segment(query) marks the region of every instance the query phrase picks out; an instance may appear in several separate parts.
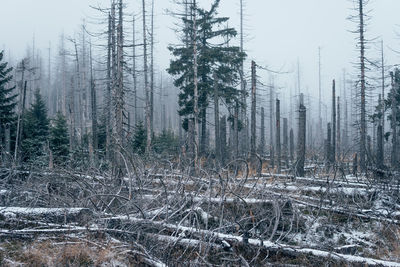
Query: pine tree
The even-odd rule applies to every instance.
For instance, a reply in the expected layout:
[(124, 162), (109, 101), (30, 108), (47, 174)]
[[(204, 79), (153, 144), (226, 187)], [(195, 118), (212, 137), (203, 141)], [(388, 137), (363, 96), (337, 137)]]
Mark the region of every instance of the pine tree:
[(15, 120), (15, 116), (14, 109), (17, 103), (16, 100), (17, 94), (13, 94), (13, 90), (15, 89), (15, 86), (11, 87), (8, 87), (8, 83), (12, 80), (13, 76), (10, 74), (14, 68), (8, 67), (8, 62), (3, 62), (4, 51), (0, 51), (0, 145), (4, 144), (3, 143), (3, 139), (5, 136), (5, 130), (4, 126), (8, 123), (13, 123)]
[(34, 102), (31, 107), (27, 112), (24, 119), (24, 127), (22, 135), (22, 141), (21, 146), (22, 152), (22, 156), (21, 158), (25, 161), (32, 161), (36, 159), (45, 155), (45, 147), (46, 147), (49, 134), (49, 120), (47, 116), (47, 111), (44, 100), (43, 100), (38, 89), (37, 91), (36, 89)]
[(53, 154), (54, 158), (54, 163), (62, 165), (65, 162), (69, 155), (69, 142), (68, 127), (66, 119), (61, 112), (57, 112), (56, 116), (53, 121), (53, 123), (50, 129), (50, 138), (49, 142), (50, 144), (50, 148)]
[(135, 153), (142, 154), (145, 152), (146, 146), (147, 135), (146, 130), (142, 121), (139, 121), (136, 125), (134, 131), (134, 135), (132, 139), (132, 147)]
[(192, 12), (195, 12), (196, 19), (196, 23), (189, 18), (182, 17), (184, 37), (190, 36), (192, 40), (196, 39), (195, 42), (189, 42), (184, 38), (182, 41), (183, 45), (168, 48), (175, 58), (171, 62), (168, 70), (169, 74), (175, 76), (174, 85), (180, 88), (179, 99), (179, 115), (187, 117), (183, 120), (183, 128), (188, 131), (188, 117), (194, 115), (194, 69), (193, 46), (196, 44), (198, 72), (197, 79), (198, 90), (199, 96), (198, 100), (200, 121), (202, 125), (201, 144), (204, 150), (206, 131), (206, 110), (215, 87), (213, 74), (218, 81), (218, 91), (219, 97), (224, 99), (227, 104), (233, 106), (237, 100), (239, 102), (240, 91), (235, 88), (236, 83), (240, 78), (239, 73), (241, 64), (245, 57), (245, 53), (241, 52), (239, 47), (227, 45), (230, 39), (236, 36), (237, 32), (234, 28), (224, 27), (229, 18), (225, 17), (217, 17), (217, 11), (220, 0), (215, 0), (210, 9), (210, 10), (192, 7)]

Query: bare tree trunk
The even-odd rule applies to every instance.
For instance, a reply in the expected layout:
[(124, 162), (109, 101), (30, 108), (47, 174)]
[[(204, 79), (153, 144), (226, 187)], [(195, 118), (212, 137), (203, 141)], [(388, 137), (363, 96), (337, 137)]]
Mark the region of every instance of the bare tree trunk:
[(260, 144), (260, 148), (259, 150), (261, 155), (264, 155), (265, 151), (265, 118), (264, 107), (261, 107), (261, 122), (260, 137), (261, 139)]
[(331, 157), (331, 163), (334, 163), (336, 160), (336, 97), (335, 80), (333, 80), (332, 87), (332, 138)]
[(107, 84), (105, 100), (105, 110), (106, 136), (106, 157), (108, 160), (112, 160), (110, 151), (111, 145), (111, 111), (110, 113), (111, 107), (111, 87), (112, 79), (111, 75), (112, 61), (112, 52), (111, 54), (112, 48), (112, 20), (115, 18), (110, 14), (109, 13), (108, 22), (108, 35), (107, 58)]
[(91, 89), (91, 115), (92, 125), (92, 142), (94, 161), (96, 162), (97, 158), (98, 142), (97, 118), (97, 100), (95, 84), (93, 72), (92, 51), (92, 46), (90, 42), (90, 61)]
[(133, 16), (133, 26), (132, 24), (133, 29), (132, 34), (133, 32), (133, 40), (132, 49), (133, 47), (132, 56), (133, 63), (132, 67), (133, 85), (134, 109), (134, 124), (135, 126), (138, 122), (138, 112), (137, 93), (137, 83), (136, 64), (136, 41), (135, 22), (135, 16)]
[[(243, 124), (243, 126), (240, 143), (241, 143), (242, 149), (245, 152), (247, 152), (248, 146), (248, 136), (247, 113), (247, 99), (246, 84), (244, 72), (244, 65), (242, 61), (240, 69), (240, 78), (241, 96), (242, 108), (241, 113), (241, 117), (240, 119)], [(243, 1), (245, 0), (240, 0), (240, 50), (242, 54), (244, 51), (244, 26)]]
[(221, 149), (220, 144), (221, 142), (219, 134), (220, 134), (219, 120), (219, 97), (218, 88), (217, 77), (215, 73), (214, 74), (214, 102), (215, 130), (215, 152), (216, 158), (218, 162), (221, 162)]
[(281, 144), (280, 137), (281, 133), (280, 128), (280, 100), (278, 99), (276, 99), (276, 145), (277, 161), (278, 173), (282, 172), (281, 171)]
[(340, 98), (338, 95), (337, 100), (337, 157), (340, 162), (341, 159), (341, 120), (340, 103)]
[(251, 149), (251, 153), (252, 157), (255, 155), (256, 151), (256, 65), (254, 61), (252, 61), (251, 66), (251, 77), (252, 81), (251, 100)]
[[(382, 66), (381, 70), (382, 88), (382, 100), (380, 101), (381, 107), (382, 118), (381, 119), (381, 131), (382, 138), (383, 138), (385, 131), (385, 88), (385, 71), (384, 56), (383, 39), (381, 42), (381, 62)], [(384, 156), (384, 142), (382, 145), (383, 154)], [(382, 159), (383, 161), (385, 160), (383, 159)]]
[(146, 104), (145, 104), (146, 138), (146, 154), (150, 153), (152, 135), (151, 132), (151, 89), (149, 86), (148, 78), (147, 53), (147, 43), (146, 20), (146, 13), (145, 0), (142, 0), (142, 4), (143, 34), (143, 53), (144, 61), (143, 65), (144, 69), (145, 94), (145, 98)]
[(220, 139), (221, 159), (221, 163), (224, 164), (225, 164), (225, 159), (228, 158), (229, 158), (227, 148), (227, 129), (226, 116), (222, 116), (220, 120), (220, 131), (219, 135)]
[(193, 78), (194, 86), (194, 147), (194, 160), (195, 168), (197, 171), (198, 165), (199, 143), (199, 118), (198, 95), (199, 97), (198, 90), (198, 76), (197, 53), (197, 9), (196, 0), (192, 0), (192, 8), (193, 16), (192, 14), (193, 24), (193, 36), (192, 40), (193, 44), (193, 64), (194, 80)]
[(319, 46), (318, 51), (318, 55), (319, 59), (318, 63), (319, 67), (319, 82), (318, 80), (319, 87), (319, 93), (318, 112), (318, 126), (320, 130), (319, 133), (319, 140), (320, 144), (322, 144), (324, 139), (323, 137), (322, 124), (322, 120), (321, 107), (322, 103), (321, 96), (322, 87), (321, 82), (321, 49)]
[[(24, 75), (26, 67), (25, 64), (25, 60), (22, 60), (22, 71), (21, 90), (21, 94), (22, 100), (20, 100), (22, 104), (20, 112), (18, 116), (17, 124), (16, 137), (15, 145), (14, 158), (14, 164), (17, 164), (19, 161), (19, 149), (21, 141), (23, 129), (23, 125), (25, 108), (26, 98), (27, 83), (26, 79), (24, 82)], [(23, 84), (23, 89), (22, 87)]]
[(75, 112), (74, 85), (75, 83), (72, 77), (71, 79), (71, 84), (69, 101), (68, 105), (69, 115), (70, 126), (69, 124), (70, 136), (69, 144), (70, 148), (70, 151), (73, 151), (75, 146)]
[(377, 128), (377, 152), (376, 156), (377, 168), (382, 169), (383, 169), (384, 165), (384, 160), (383, 137), (382, 124), (381, 126), (380, 122)]
[(364, 4), (364, 0), (359, 0), (359, 31), (360, 59), (361, 81), (360, 79), (361, 85), (361, 104), (360, 109), (361, 107), (360, 130), (360, 167), (363, 172), (366, 170), (366, 161), (365, 163), (366, 149), (366, 107), (365, 88), (366, 90), (365, 82), (366, 84), (365, 77), (365, 40), (364, 33), (365, 35), (364, 20), (364, 12), (363, 8)]
[(294, 133), (292, 127), (290, 130), (290, 161), (293, 162), (294, 158)]
[(234, 156), (235, 158), (238, 157), (239, 153), (239, 125), (238, 127), (239, 121), (239, 101), (237, 100), (235, 101), (234, 116)]
[(298, 135), (297, 154), (296, 173), (296, 177), (297, 176), (303, 177), (304, 175), (305, 152), (306, 148), (306, 108), (301, 102), (299, 110), (299, 126)]
[(272, 83), (270, 86), (270, 97), (269, 95), (270, 101), (270, 163), (272, 168), (274, 168), (275, 162), (274, 163), (275, 156), (274, 147), (274, 143), (273, 124), (274, 126), (273, 119), (273, 96)]
[(153, 137), (154, 129), (154, 0), (152, 0), (151, 5), (152, 3), (151, 12), (151, 26), (150, 35), (151, 33), (150, 42), (150, 132)]
[(328, 123), (327, 126), (327, 132), (326, 149), (326, 157), (329, 164), (329, 166), (332, 162), (332, 151), (331, 153), (332, 147), (331, 143), (332, 144), (331, 140), (332, 136), (331, 123)]
[(288, 120), (289, 119), (285, 118), (283, 120), (283, 154), (285, 161), (287, 169), (288, 167), (289, 169), (289, 164), (288, 147)]
[(77, 45), (77, 41), (73, 39), (75, 50), (76, 72), (76, 84), (78, 95), (78, 111), (80, 130), (80, 144), (81, 142), (82, 144), (84, 131), (83, 116), (82, 98), (81, 93), (81, 84), (80, 67), (78, 51)]
[(113, 92), (114, 97), (115, 113), (115, 125), (114, 129), (115, 147), (116, 156), (115, 154), (115, 162), (114, 167), (116, 167), (116, 175), (122, 175), (122, 160), (121, 155), (124, 144), (123, 116), (124, 108), (124, 91), (123, 72), (124, 66), (123, 41), (123, 4), (122, 0), (119, 0), (118, 11), (117, 39), (117, 62), (116, 85)]
[(397, 140), (397, 105), (396, 94), (397, 84), (395, 80), (393, 72), (391, 72), (391, 76), (392, 82), (391, 81), (392, 87), (392, 100), (391, 98), (392, 104), (391, 102), (392, 108), (392, 116), (391, 120), (392, 136), (392, 147), (391, 160), (391, 164), (392, 168), (397, 168), (398, 158), (398, 153), (397, 149), (398, 145)]

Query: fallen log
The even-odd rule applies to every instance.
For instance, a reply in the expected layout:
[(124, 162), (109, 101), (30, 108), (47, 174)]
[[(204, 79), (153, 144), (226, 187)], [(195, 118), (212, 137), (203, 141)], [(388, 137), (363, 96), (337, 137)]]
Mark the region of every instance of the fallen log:
[(85, 225), (93, 219), (93, 213), (90, 209), (84, 208), (40, 208), (18, 207), (0, 207), (0, 215), (3, 221), (5, 221), (9, 218), (15, 218), (45, 222), (50, 223), (60, 223), (64, 224), (71, 223), (76, 223), (79, 225)]

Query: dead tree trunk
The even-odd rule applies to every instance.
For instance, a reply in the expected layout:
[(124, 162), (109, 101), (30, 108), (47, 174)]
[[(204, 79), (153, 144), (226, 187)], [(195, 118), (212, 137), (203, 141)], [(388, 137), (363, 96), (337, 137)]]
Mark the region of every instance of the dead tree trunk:
[[(381, 119), (378, 121), (377, 134), (377, 141), (376, 156), (376, 160), (377, 168), (382, 169), (383, 169), (384, 165), (384, 150), (383, 145), (384, 147), (383, 132), (384, 132), (383, 129), (382, 121), (385, 119)], [(384, 104), (382, 100), (380, 93), (379, 95), (379, 104), (382, 105)], [(383, 112), (381, 115), (383, 116)]]
[(194, 159), (195, 169), (197, 170), (198, 163), (199, 145), (199, 118), (198, 95), (199, 97), (198, 90), (198, 76), (197, 53), (197, 9), (196, 0), (193, 0), (192, 4), (192, 8), (193, 32), (192, 40), (193, 44), (193, 76), (194, 90), (194, 132)]
[(137, 124), (139, 119), (138, 116), (138, 112), (137, 93), (137, 82), (136, 63), (136, 41), (135, 22), (135, 16), (133, 16), (133, 23), (132, 25), (133, 29), (132, 33), (133, 33), (132, 39), (133, 37), (132, 50), (132, 61), (133, 59), (132, 66), (133, 89), (134, 107), (134, 125), (136, 125)]
[(227, 129), (226, 116), (222, 116), (220, 122), (220, 134), (219, 132), (220, 139), (221, 161), (222, 164), (225, 164), (225, 159), (229, 158), (228, 154), (227, 145)]
[[(246, 84), (244, 72), (244, 65), (242, 60), (240, 68), (240, 78), (241, 98), (242, 106), (241, 113), (241, 117), (240, 119), (243, 125), (243, 128), (241, 132), (241, 138), (240, 142), (241, 144), (242, 152), (247, 152), (248, 148), (248, 136), (247, 113), (247, 99)], [(244, 17), (243, 12), (243, 0), (240, 0), (240, 50), (242, 54), (244, 51), (244, 32), (243, 21)]]
[(238, 157), (239, 153), (239, 125), (238, 127), (239, 121), (239, 102), (237, 99), (235, 103), (234, 118), (234, 156), (235, 158)]
[(150, 131), (152, 137), (154, 130), (154, 0), (152, 0), (151, 18), (150, 43)]
[(391, 164), (392, 168), (397, 168), (398, 156), (397, 145), (398, 147), (397, 140), (397, 106), (396, 93), (397, 85), (393, 72), (391, 72), (391, 77), (392, 83), (391, 81), (392, 87), (392, 97), (391, 102), (392, 111), (391, 109), (392, 116), (391, 120), (392, 136), (392, 145), (391, 160)]
[(384, 156), (383, 143), (382, 126), (380, 123), (377, 128), (377, 152), (376, 156), (377, 168), (382, 169), (383, 169), (384, 165)]
[(91, 104), (92, 124), (92, 144), (94, 156), (94, 160), (96, 161), (97, 157), (98, 141), (97, 120), (97, 100), (95, 84), (93, 72), (92, 51), (92, 47), (90, 42), (90, 60), (91, 90)]
[(151, 94), (148, 79), (147, 46), (147, 40), (146, 17), (146, 11), (145, 0), (142, 0), (142, 9), (143, 31), (143, 60), (144, 60), (143, 64), (145, 91), (145, 104), (146, 138), (146, 154), (150, 153), (151, 141), (152, 137), (151, 132)]
[(332, 136), (331, 159), (331, 163), (335, 163), (336, 157), (336, 97), (335, 80), (333, 80), (332, 87)]
[(277, 163), (278, 173), (282, 172), (281, 171), (281, 144), (280, 137), (281, 133), (280, 128), (280, 100), (278, 99), (276, 99), (276, 147), (277, 159)]
[(270, 93), (269, 100), (270, 115), (269, 113), (270, 125), (270, 164), (273, 169), (275, 165), (274, 158), (275, 160), (274, 142), (274, 138), (273, 131), (274, 127), (273, 118), (273, 96), (272, 83), (270, 86)]
[(265, 151), (265, 120), (264, 107), (261, 107), (261, 121), (260, 138), (261, 138), (260, 142), (260, 146), (259, 151), (261, 155), (263, 155)]
[(361, 107), (360, 130), (360, 165), (361, 171), (366, 171), (366, 164), (365, 160), (366, 154), (366, 99), (365, 92), (366, 88), (365, 71), (365, 38), (364, 33), (365, 35), (364, 18), (364, 0), (359, 0), (359, 31), (360, 37), (359, 35), (360, 55), (360, 68), (361, 74), (360, 78), (361, 88), (361, 104), (360, 109)]
[(340, 162), (341, 158), (341, 120), (340, 103), (340, 98), (338, 95), (337, 100), (337, 135), (336, 133), (337, 139), (337, 150), (336, 148), (337, 153), (337, 157)]
[(111, 155), (110, 151), (111, 145), (111, 111), (110, 113), (111, 107), (111, 91), (112, 75), (111, 71), (112, 65), (111, 67), (112, 61), (112, 22), (113, 18), (111, 14), (109, 14), (108, 21), (108, 35), (107, 58), (107, 85), (105, 99), (105, 108), (104, 113), (105, 113), (106, 135), (106, 158), (111, 161)]
[(254, 156), (256, 152), (256, 70), (255, 63), (256, 62), (252, 61), (251, 66), (251, 77), (252, 81), (251, 96), (251, 143), (251, 155)]
[(306, 144), (306, 108), (301, 102), (299, 109), (299, 125), (298, 136), (297, 153), (296, 172), (296, 176), (304, 177), (304, 173), (305, 154)]
[(294, 133), (292, 127), (290, 130), (290, 161), (293, 162), (294, 158)]
[(221, 142), (219, 134), (220, 134), (219, 120), (219, 97), (218, 88), (217, 77), (215, 73), (214, 74), (214, 114), (215, 118), (214, 123), (215, 121), (215, 152), (216, 158), (218, 162), (221, 162), (221, 151), (220, 142)]
[(332, 147), (331, 142), (332, 132), (331, 127), (331, 123), (328, 123), (327, 126), (327, 132), (326, 149), (326, 158), (329, 164), (333, 163), (332, 162), (332, 153), (331, 151)]
[(286, 167), (289, 168), (289, 164), (288, 147), (288, 120), (289, 119), (285, 118), (283, 120), (283, 154), (285, 161)]
[(124, 106), (124, 90), (123, 73), (124, 69), (123, 38), (123, 4), (122, 0), (119, 0), (118, 12), (119, 14), (117, 30), (117, 62), (116, 85), (114, 88), (113, 94), (114, 98), (115, 122), (114, 132), (115, 144), (115, 150), (116, 154), (114, 167), (118, 168), (116, 175), (122, 175), (122, 160), (121, 156), (122, 150), (124, 143), (123, 118)]

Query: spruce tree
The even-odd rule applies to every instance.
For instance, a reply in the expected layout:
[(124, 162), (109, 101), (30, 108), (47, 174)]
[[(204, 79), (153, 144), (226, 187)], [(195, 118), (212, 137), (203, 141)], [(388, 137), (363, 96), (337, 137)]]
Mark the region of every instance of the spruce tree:
[[(224, 17), (218, 17), (218, 7), (221, 0), (215, 0), (210, 9), (206, 10), (201, 8), (193, 8), (192, 12), (196, 12), (196, 36), (198, 72), (198, 86), (199, 98), (200, 120), (202, 124), (202, 136), (204, 137), (206, 113), (210, 98), (214, 91), (214, 73), (217, 80), (219, 97), (223, 98), (228, 105), (233, 105), (238, 98), (240, 93), (235, 86), (240, 77), (239, 76), (240, 67), (245, 57), (245, 53), (240, 52), (240, 48), (236, 46), (229, 46), (228, 43), (237, 33), (235, 29), (225, 26), (230, 18)], [(170, 62), (168, 70), (169, 74), (175, 76), (174, 85), (180, 89), (179, 98), (179, 115), (187, 117), (183, 121), (183, 128), (188, 131), (188, 116), (193, 116), (194, 112), (194, 85), (193, 50), (194, 42), (188, 42), (186, 37), (190, 35), (193, 40), (194, 24), (190, 18), (182, 17), (184, 37), (181, 45), (168, 47), (175, 59)]]
[(58, 111), (53, 121), (53, 123), (50, 129), (50, 141), (49, 139), (50, 148), (53, 154), (54, 158), (54, 163), (61, 165), (66, 161), (69, 155), (69, 142), (68, 127), (67, 122), (65, 118), (60, 111)]
[(22, 154), (21, 158), (25, 161), (34, 161), (41, 157), (45, 155), (45, 151), (49, 134), (49, 120), (47, 116), (47, 110), (44, 102), (40, 94), (39, 90), (36, 90), (34, 96), (34, 102), (31, 107), (27, 112), (24, 119), (24, 126), (21, 145)]
[(140, 121), (135, 125), (134, 134), (134, 135), (132, 139), (132, 147), (134, 152), (139, 154), (143, 154), (145, 152), (146, 146), (146, 136), (147, 138), (146, 130), (142, 121)]
[(15, 120), (15, 111), (14, 109), (17, 104), (16, 100), (17, 94), (13, 94), (15, 86), (12, 87), (8, 86), (13, 77), (11, 73), (13, 69), (12, 67), (8, 67), (8, 63), (3, 61), (4, 51), (0, 51), (0, 145), (4, 144), (3, 143), (3, 139), (5, 136), (5, 125), (8, 123), (12, 124)]

